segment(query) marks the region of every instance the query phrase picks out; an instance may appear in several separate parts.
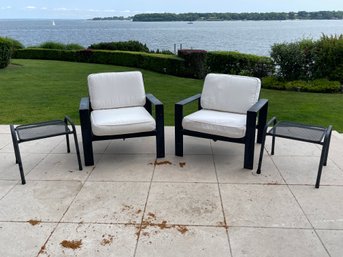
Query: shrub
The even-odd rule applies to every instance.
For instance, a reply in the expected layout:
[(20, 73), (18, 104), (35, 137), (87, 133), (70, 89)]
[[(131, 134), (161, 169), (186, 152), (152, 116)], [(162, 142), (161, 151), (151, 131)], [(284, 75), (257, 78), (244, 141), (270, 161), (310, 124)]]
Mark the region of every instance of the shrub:
[(337, 36), (327, 36), (323, 35), (318, 41), (306, 40), (302, 40), (298, 42), (292, 43), (274, 44), (272, 47), (271, 56), (276, 64), (277, 70), (276, 75), (280, 78), (291, 81), (294, 80), (311, 80), (325, 78), (329, 80), (337, 80), (343, 83), (343, 35)]
[(149, 48), (145, 45), (147, 44), (143, 44), (138, 41), (134, 41), (130, 40), (131, 41), (117, 42), (104, 42), (93, 44), (88, 47), (89, 49), (106, 50), (117, 50), (126, 51), (145, 52), (149, 52)]
[(275, 63), (277, 68), (276, 73), (278, 77), (286, 80), (307, 79), (313, 78), (312, 77), (313, 55), (315, 51), (315, 45), (313, 41), (309, 40), (304, 40), (292, 43), (288, 43), (274, 44), (271, 49), (271, 57)]
[(65, 46), (65, 50), (81, 50), (85, 49), (84, 47), (78, 44), (73, 43), (71, 44), (66, 44)]
[(185, 61), (185, 68), (184, 75), (188, 77), (199, 78), (204, 78), (207, 72), (206, 60), (207, 52), (208, 51), (203, 50), (183, 49), (178, 51), (178, 56), (184, 59)]
[(69, 50), (80, 50), (85, 48), (80, 45), (76, 44), (65, 44), (57, 42), (50, 41), (42, 43), (38, 46), (36, 46), (36, 48), (49, 49)]
[(275, 77), (273, 76), (269, 76), (267, 77), (263, 77), (261, 80), (262, 88), (271, 89), (284, 90), (285, 88), (285, 82), (279, 80)]
[(9, 65), (11, 57), (12, 52), (13, 50), (13, 46), (12, 41), (6, 38), (1, 38), (0, 36), (0, 69), (5, 68)]
[(20, 42), (17, 40), (10, 38), (5, 38), (12, 43), (12, 48), (14, 51), (18, 49), (23, 49), (24, 47), (24, 45)]
[(314, 60), (315, 64), (314, 67), (314, 78), (327, 78), (331, 80), (338, 80), (343, 82), (343, 35), (337, 36), (328, 36), (322, 35), (321, 39), (316, 42), (316, 54)]
[(284, 89), (293, 91), (312, 92), (332, 93), (336, 93), (340, 91), (341, 90), (341, 86), (339, 81), (330, 81), (326, 79), (320, 79), (309, 81), (298, 80), (290, 81), (282, 81), (277, 79), (276, 77), (271, 76), (269, 77), (264, 77), (262, 80), (262, 87), (268, 89), (279, 89), (284, 90)]
[(231, 52), (213, 51), (207, 53), (207, 68), (208, 72), (226, 73), (231, 74), (242, 75), (253, 76), (261, 78), (265, 76), (270, 75), (274, 70), (274, 65), (270, 57), (266, 57), (253, 55), (249, 54), (245, 54), (237, 52)]

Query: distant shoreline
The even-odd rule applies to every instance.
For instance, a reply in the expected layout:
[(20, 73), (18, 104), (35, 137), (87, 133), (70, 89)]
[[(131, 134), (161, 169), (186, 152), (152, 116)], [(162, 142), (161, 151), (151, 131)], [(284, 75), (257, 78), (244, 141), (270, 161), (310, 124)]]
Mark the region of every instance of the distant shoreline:
[(182, 13), (178, 14), (174, 13), (151, 13), (137, 14), (133, 16), (127, 17), (120, 16), (106, 17), (96, 17), (90, 20), (127, 20), (135, 22), (150, 22), (173, 21), (184, 21), (188, 22), (199, 21), (231, 21), (238, 20), (242, 21), (246, 20), (257, 21), (261, 20), (265, 21), (270, 20), (336, 20), (343, 20), (343, 11), (320, 11), (312, 12), (300, 11), (298, 12), (271, 12), (259, 13), (255, 12), (245, 13), (228, 13), (230, 12), (222, 13)]

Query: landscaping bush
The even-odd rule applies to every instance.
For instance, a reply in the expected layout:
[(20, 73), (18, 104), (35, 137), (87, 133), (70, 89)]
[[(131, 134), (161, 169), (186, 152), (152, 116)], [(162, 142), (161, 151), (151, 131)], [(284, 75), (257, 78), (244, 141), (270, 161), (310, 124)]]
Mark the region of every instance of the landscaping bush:
[(278, 80), (275, 76), (266, 76), (268, 77), (263, 77), (261, 80), (262, 88), (271, 89), (284, 90), (285, 88), (285, 82), (283, 81)]
[(12, 46), (12, 48), (14, 51), (18, 49), (23, 49), (24, 47), (24, 45), (20, 42), (17, 40), (10, 38), (6, 38), (7, 40), (11, 42)]
[(312, 80), (324, 78), (330, 80), (337, 80), (343, 83), (343, 35), (337, 36), (327, 36), (323, 35), (320, 39), (316, 41), (304, 39), (298, 42), (291, 43), (273, 44), (271, 51), (271, 56), (276, 65), (277, 71), (276, 75), (280, 78), (290, 81), (295, 80)]
[(10, 62), (11, 56), (13, 49), (13, 45), (12, 41), (6, 38), (1, 38), (0, 36), (0, 69), (6, 68)]
[(253, 55), (249, 54), (245, 54), (237, 52), (212, 51), (207, 53), (207, 72), (223, 73), (241, 75), (253, 76), (261, 78), (272, 74), (274, 70), (274, 65), (270, 57), (266, 57)]
[(149, 48), (145, 45), (147, 44), (143, 44), (138, 41), (134, 41), (130, 40), (131, 41), (115, 42), (104, 42), (93, 44), (88, 47), (89, 49), (106, 50), (117, 50), (126, 51), (145, 52), (149, 52)]
[(178, 56), (184, 59), (185, 61), (185, 67), (184, 76), (195, 78), (199, 78), (201, 79), (205, 77), (207, 73), (207, 66), (206, 59), (207, 51), (203, 50), (183, 49), (178, 51)]
[(312, 70), (313, 70), (314, 57), (315, 47), (315, 43), (310, 40), (303, 40), (298, 42), (288, 43), (274, 44), (271, 49), (271, 57), (276, 65), (276, 75), (280, 78), (287, 80), (307, 79), (311, 79), (313, 74)]
[(320, 40), (316, 41), (316, 50), (314, 60), (314, 67), (313, 72), (315, 78), (327, 78), (331, 80), (338, 80), (343, 82), (343, 35), (337, 36), (327, 36), (323, 35)]
[(309, 81), (298, 80), (290, 81), (281, 81), (276, 78), (276, 77), (271, 76), (269, 77), (264, 77), (262, 80), (262, 87), (268, 89), (290, 90), (291, 91), (311, 92), (332, 93), (336, 93), (341, 91), (341, 86), (339, 81), (330, 81), (326, 79), (320, 79)]
[(50, 41), (42, 43), (38, 46), (36, 46), (36, 48), (49, 49), (67, 50), (80, 50), (85, 48), (80, 45), (76, 44), (65, 44), (57, 42)]

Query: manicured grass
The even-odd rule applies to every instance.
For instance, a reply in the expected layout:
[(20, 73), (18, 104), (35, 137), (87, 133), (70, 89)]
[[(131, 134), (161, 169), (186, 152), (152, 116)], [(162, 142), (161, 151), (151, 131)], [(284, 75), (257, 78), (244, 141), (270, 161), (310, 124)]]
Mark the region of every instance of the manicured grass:
[[(68, 114), (76, 123), (79, 123), (78, 111), (80, 98), (87, 95), (87, 75), (91, 73), (115, 71), (138, 70), (133, 68), (106, 65), (36, 60), (12, 60), (13, 65), (0, 71), (0, 93), (1, 97), (0, 124), (21, 124), (61, 118)], [(280, 119), (325, 126), (331, 123), (337, 131), (343, 131), (343, 94), (325, 94), (292, 92), (269, 90), (262, 90), (261, 97), (269, 99), (269, 117), (276, 116)], [(203, 82), (199, 80), (181, 78), (142, 70), (145, 82), (146, 92), (152, 93), (164, 103), (165, 109), (165, 125), (173, 125), (174, 115), (174, 103), (188, 96), (201, 92)], [(186, 110), (190, 111), (196, 107), (194, 105)]]

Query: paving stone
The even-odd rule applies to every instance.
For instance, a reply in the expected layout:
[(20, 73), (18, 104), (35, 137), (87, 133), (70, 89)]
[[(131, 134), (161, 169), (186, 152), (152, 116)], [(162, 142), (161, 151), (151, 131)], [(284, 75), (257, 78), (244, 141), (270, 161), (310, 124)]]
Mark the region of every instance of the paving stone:
[(97, 163), (93, 171), (88, 180), (89, 181), (142, 181), (151, 182), (152, 176), (154, 169), (155, 156), (151, 154), (149, 155), (132, 155), (110, 154), (104, 154), (101, 159)]
[(42, 247), (57, 224), (55, 223), (39, 223), (39, 220), (35, 225), (36, 221), (32, 220), (32, 225), (28, 222), (21, 223), (9, 222), (0, 222), (0, 240), (1, 244), (0, 251), (0, 256), (7, 257), (35, 257), (40, 251)]
[(47, 243), (44, 250), (39, 256), (41, 257), (48, 256), (62, 256), (99, 257), (105, 257), (109, 256), (118, 257), (133, 257), (136, 243), (136, 228), (133, 226), (98, 224), (70, 224), (60, 223)]
[(343, 234), (343, 230), (317, 230), (317, 232), (319, 236), (325, 245), (331, 257), (341, 257), (342, 255), (342, 250)]
[(229, 226), (252, 226), (275, 227), (298, 228), (309, 228), (311, 227), (298, 204), (287, 187), (283, 185), (246, 185), (240, 184), (238, 185), (222, 184), (220, 186), (226, 220)]
[(296, 198), (299, 203), (313, 226), (318, 229), (343, 229), (343, 186), (320, 186), (319, 190), (311, 186), (290, 186), (290, 187)]
[(74, 198), (81, 188), (81, 183), (76, 181), (75, 182), (69, 181), (30, 181), (25, 185), (19, 184), (14, 187), (4, 198), (0, 200), (0, 221), (19, 221), (36, 220), (58, 222), (71, 203)]
[(150, 183), (118, 182), (86, 182), (81, 191), (63, 218), (63, 222), (85, 222), (108, 223), (124, 223), (135, 224), (141, 222), (141, 221)]
[(183, 257), (181, 256), (188, 257), (192, 256), (203, 257), (213, 256), (220, 257), (230, 257), (230, 250), (227, 236), (224, 228), (206, 227), (176, 226), (169, 228), (162, 228), (158, 227), (149, 227), (143, 230), (140, 237), (137, 250), (136, 257), (176, 257), (174, 256)]
[(202, 155), (184, 155), (183, 157), (169, 156), (169, 155), (162, 159), (157, 161), (156, 164), (153, 181), (176, 182), (217, 182), (214, 164), (212, 156)]
[(203, 225), (216, 225), (220, 224), (224, 221), (217, 184), (189, 183), (153, 183), (150, 192), (146, 209), (146, 213), (150, 213), (155, 216), (154, 222), (159, 223), (165, 222), (168, 224), (172, 224)]
[(267, 228), (247, 228), (235, 227), (229, 229), (230, 242), (233, 256), (238, 257), (253, 257), (257, 256), (262, 257), (269, 257), (273, 256), (282, 257), (296, 256), (307, 257), (329, 257), (323, 246), (313, 230), (301, 229), (289, 229)]

